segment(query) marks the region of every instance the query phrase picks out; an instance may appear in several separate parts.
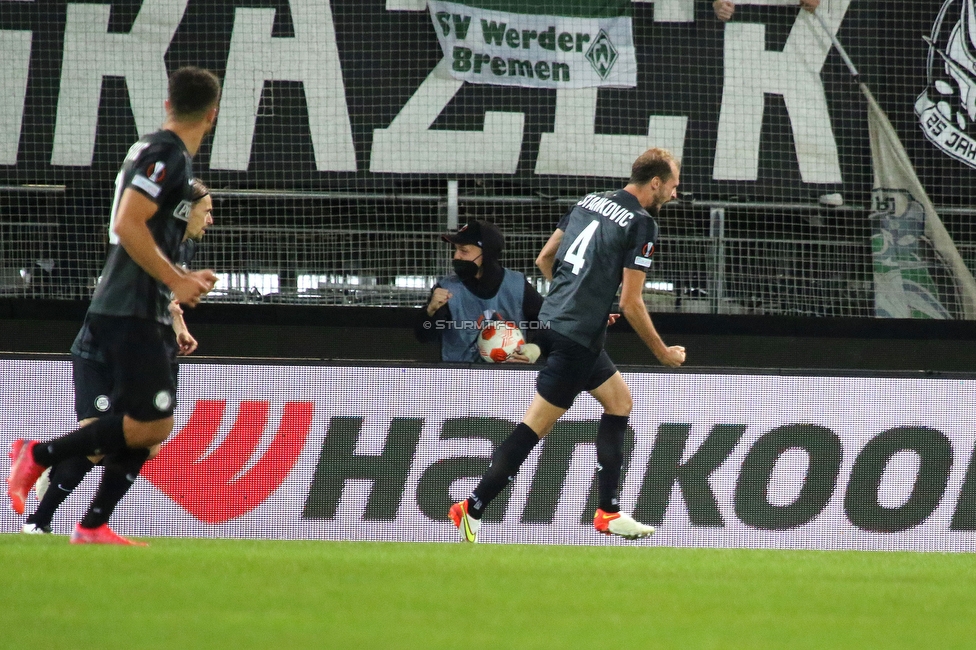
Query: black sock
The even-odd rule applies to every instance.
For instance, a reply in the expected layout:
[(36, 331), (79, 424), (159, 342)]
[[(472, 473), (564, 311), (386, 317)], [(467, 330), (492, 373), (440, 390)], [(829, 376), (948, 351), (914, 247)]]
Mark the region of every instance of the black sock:
[(601, 418), (596, 440), (598, 470), (599, 508), (606, 512), (619, 512), (619, 488), (623, 459), (623, 448), (624, 436), (627, 426), (628, 416), (611, 415), (604, 413)]
[(44, 442), (40, 442), (33, 447), (33, 459), (40, 465), (51, 466), (69, 458), (84, 456), (110, 454), (126, 447), (123, 428), (123, 415), (110, 415), (98, 419), (91, 423), (63, 436)]
[(87, 457), (75, 457), (58, 463), (51, 468), (50, 484), (34, 514), (28, 517), (26, 522), (45, 527), (51, 525), (55, 511), (81, 482), (94, 465)]
[(520, 423), (506, 439), (495, 449), (490, 466), (468, 500), (469, 514), (475, 519), (480, 519), (487, 505), (513, 480), (521, 465), (539, 441), (537, 434), (526, 424)]
[(149, 454), (149, 449), (144, 448), (134, 449), (126, 448), (105, 458), (105, 470), (95, 496), (87, 512), (81, 522), (81, 527), (92, 529), (107, 523), (117, 505), (134, 483)]

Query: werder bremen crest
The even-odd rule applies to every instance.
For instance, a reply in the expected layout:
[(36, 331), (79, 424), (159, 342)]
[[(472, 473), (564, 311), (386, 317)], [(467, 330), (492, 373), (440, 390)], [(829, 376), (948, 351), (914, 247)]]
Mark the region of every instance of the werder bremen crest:
[(585, 56), (602, 79), (606, 79), (617, 59), (617, 51), (607, 33), (602, 28), (587, 51)]
[(923, 37), (929, 45), (927, 64), (928, 87), (916, 100), (915, 109), (925, 136), (946, 154), (972, 167), (976, 167), (976, 4), (976, 0), (946, 0), (935, 21), (930, 37)]

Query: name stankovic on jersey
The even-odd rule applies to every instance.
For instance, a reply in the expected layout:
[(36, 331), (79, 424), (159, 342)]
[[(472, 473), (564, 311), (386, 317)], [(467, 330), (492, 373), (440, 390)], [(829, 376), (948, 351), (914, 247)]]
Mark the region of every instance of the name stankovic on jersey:
[(626, 227), (631, 220), (635, 216), (633, 212), (620, 205), (608, 197), (595, 194), (588, 194), (577, 203), (580, 207), (601, 215), (622, 227)]

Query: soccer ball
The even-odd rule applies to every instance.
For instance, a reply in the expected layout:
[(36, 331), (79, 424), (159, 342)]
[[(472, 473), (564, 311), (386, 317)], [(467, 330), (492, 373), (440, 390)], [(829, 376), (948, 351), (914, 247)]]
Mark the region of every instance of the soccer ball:
[(513, 322), (499, 321), (489, 321), (484, 324), (477, 337), (477, 346), (481, 358), (490, 363), (500, 363), (505, 361), (525, 343), (521, 330)]

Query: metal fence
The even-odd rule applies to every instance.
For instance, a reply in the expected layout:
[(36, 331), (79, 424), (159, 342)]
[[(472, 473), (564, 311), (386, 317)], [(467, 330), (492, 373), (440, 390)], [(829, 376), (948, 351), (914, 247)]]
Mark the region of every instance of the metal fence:
[[(502, 263), (523, 273), (545, 294), (547, 283), (533, 263), (537, 253), (575, 198), (492, 196), (460, 196), (448, 194), (394, 194), (242, 192), (213, 191), (215, 220), (193, 265), (216, 270), (221, 280), (206, 300), (225, 302), (417, 307), (425, 303), (432, 285), (450, 269), (451, 248), (438, 235), (473, 217), (494, 220), (507, 235)], [(856, 206), (677, 201), (665, 207), (660, 216), (661, 236), (644, 295), (650, 310), (664, 312), (828, 316), (873, 316), (869, 209)], [(107, 218), (92, 203), (67, 200), (62, 187), (8, 188), (0, 192), (0, 290), (4, 295), (31, 298), (85, 298), (97, 280), (105, 250)]]

